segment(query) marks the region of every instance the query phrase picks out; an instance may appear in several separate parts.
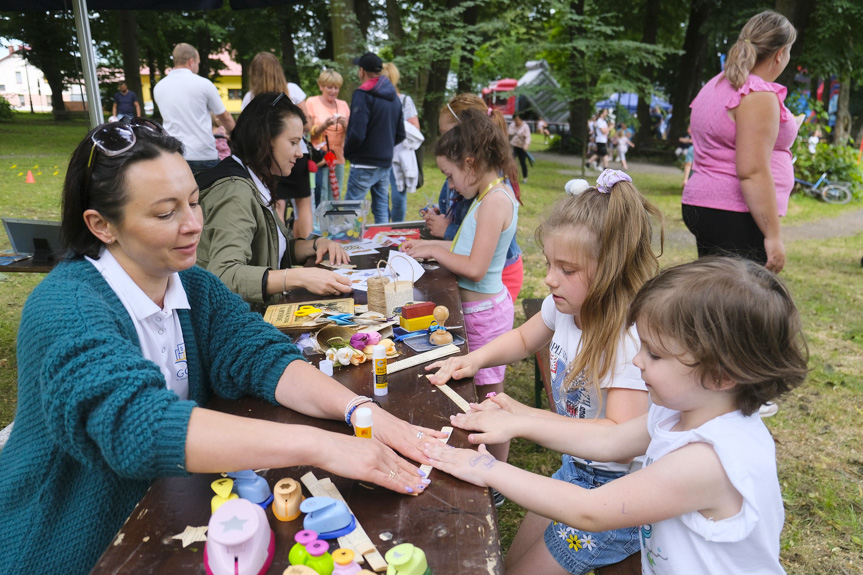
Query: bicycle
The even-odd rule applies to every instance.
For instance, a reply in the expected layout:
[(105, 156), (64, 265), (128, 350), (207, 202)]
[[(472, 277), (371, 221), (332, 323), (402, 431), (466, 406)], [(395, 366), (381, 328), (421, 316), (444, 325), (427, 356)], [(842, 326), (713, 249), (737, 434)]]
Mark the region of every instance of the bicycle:
[(853, 195), (851, 190), (852, 184), (845, 182), (835, 182), (827, 179), (828, 172), (824, 172), (816, 182), (812, 183), (795, 177), (794, 181), (807, 195), (821, 199), (827, 203), (840, 205), (848, 203), (851, 199)]

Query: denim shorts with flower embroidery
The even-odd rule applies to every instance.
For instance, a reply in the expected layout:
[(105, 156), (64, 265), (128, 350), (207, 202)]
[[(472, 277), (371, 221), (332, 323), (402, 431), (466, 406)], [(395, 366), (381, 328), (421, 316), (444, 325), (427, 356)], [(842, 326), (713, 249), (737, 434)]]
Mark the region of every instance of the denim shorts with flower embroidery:
[[(639, 528), (626, 528), (603, 532), (592, 532), (580, 530), (554, 521), (546, 528), (544, 535), (545, 544), (556, 561), (571, 574), (576, 575), (588, 573), (595, 568), (616, 563), (635, 553), (640, 551)], [(564, 454), (562, 466), (552, 477), (588, 489), (593, 489), (620, 477), (623, 473), (595, 469), (573, 461), (570, 456)]]

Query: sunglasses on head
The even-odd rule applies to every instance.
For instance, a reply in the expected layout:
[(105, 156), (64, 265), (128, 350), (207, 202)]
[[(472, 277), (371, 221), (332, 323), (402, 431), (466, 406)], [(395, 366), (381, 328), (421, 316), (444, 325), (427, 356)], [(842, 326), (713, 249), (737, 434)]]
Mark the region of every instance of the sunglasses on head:
[(92, 168), (96, 149), (106, 156), (111, 157), (117, 156), (133, 148), (137, 141), (135, 130), (144, 129), (159, 135), (168, 135), (162, 126), (155, 122), (144, 118), (137, 117), (127, 121), (122, 121), (106, 124), (91, 135), (92, 146), (87, 168)]

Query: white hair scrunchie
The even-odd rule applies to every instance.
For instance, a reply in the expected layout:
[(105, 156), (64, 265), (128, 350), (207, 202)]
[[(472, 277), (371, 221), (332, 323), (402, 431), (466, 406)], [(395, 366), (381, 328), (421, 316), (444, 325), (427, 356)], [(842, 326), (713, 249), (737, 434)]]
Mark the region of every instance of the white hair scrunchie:
[(609, 193), (615, 184), (622, 181), (633, 182), (630, 176), (624, 172), (617, 170), (606, 169), (597, 177), (596, 184), (596, 189), (602, 193)]
[(576, 196), (579, 195), (591, 187), (587, 181), (583, 179), (572, 179), (567, 182), (565, 186), (565, 193)]

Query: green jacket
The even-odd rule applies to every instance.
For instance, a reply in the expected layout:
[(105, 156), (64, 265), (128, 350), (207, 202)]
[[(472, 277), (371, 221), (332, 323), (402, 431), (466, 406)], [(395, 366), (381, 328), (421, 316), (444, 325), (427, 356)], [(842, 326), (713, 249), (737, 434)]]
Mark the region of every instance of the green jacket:
[[(231, 175), (217, 180), (207, 187), (201, 186), (200, 198), (204, 219), (204, 227), (197, 253), (197, 264), (215, 274), (234, 292), (250, 303), (267, 303), (269, 298), (265, 297), (264, 280), (266, 271), (290, 266), (293, 257), (294, 243), (291, 233), (266, 205), (251, 178)], [(278, 262), (278, 228), (289, 239), (284, 262)], [(224, 162), (230, 161), (236, 165), (229, 157)]]

